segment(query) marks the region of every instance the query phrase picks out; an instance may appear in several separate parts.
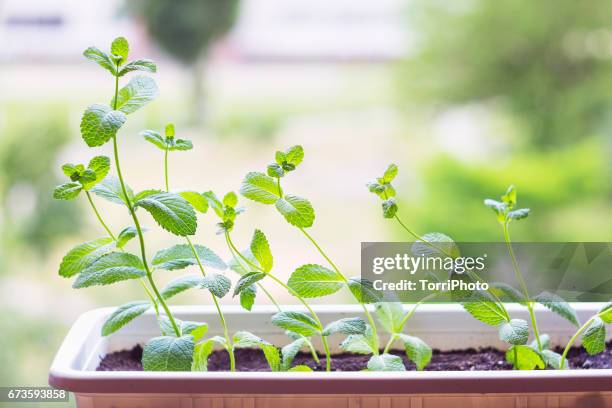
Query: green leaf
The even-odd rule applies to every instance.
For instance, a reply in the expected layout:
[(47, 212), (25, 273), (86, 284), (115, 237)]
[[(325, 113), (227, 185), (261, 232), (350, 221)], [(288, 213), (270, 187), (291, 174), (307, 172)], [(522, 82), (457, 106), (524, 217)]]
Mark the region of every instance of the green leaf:
[(255, 300), (257, 292), (257, 289), (255, 285), (251, 285), (240, 291), (240, 303), (243, 308), (249, 311), (251, 310)]
[(206, 323), (187, 321), (182, 321), (180, 327), (181, 332), (184, 336), (188, 334), (192, 336), (195, 342), (199, 341), (205, 336), (208, 331), (208, 324)]
[(562, 357), (561, 355), (551, 350), (542, 350), (541, 355), (542, 358), (545, 362), (547, 366), (556, 369), (565, 369), (569, 368), (567, 360), (565, 360), (563, 368), (561, 364)]
[(414, 255), (422, 255), (428, 257), (445, 257), (449, 256), (453, 258), (456, 258), (460, 256), (460, 250), (452, 238), (444, 234), (437, 232), (431, 232), (421, 236), (422, 240), (415, 241), (412, 245), (411, 250)]
[(582, 343), (584, 347), (588, 354), (593, 355), (601, 353), (605, 350), (606, 330), (604, 321), (600, 317), (596, 317), (593, 321), (585, 330), (582, 335)]
[(238, 203), (238, 199), (235, 193), (233, 192), (229, 192), (224, 196), (223, 200), (223, 204), (226, 206), (232, 207), (236, 207), (237, 203)]
[(160, 149), (165, 151), (167, 147), (166, 139), (161, 135), (157, 132), (153, 130), (145, 130), (140, 133), (140, 134), (145, 140), (151, 143)]
[(599, 317), (607, 324), (608, 324), (612, 323), (612, 302), (611, 302), (607, 304), (599, 311)]
[(292, 372), (311, 372), (313, 371), (309, 366), (305, 365), (299, 365), (292, 367), (285, 371)]
[(482, 322), (493, 326), (497, 326), (507, 321), (507, 319), (503, 310), (489, 295), (481, 292), (474, 292), (468, 301), (464, 302), (463, 305), (464, 309), (470, 313), (473, 317)]
[(344, 318), (330, 323), (323, 329), (322, 336), (328, 336), (339, 333), (342, 334), (347, 335), (364, 334), (366, 329), (366, 325), (364, 321), (360, 318)]
[(287, 222), (299, 228), (307, 228), (313, 225), (315, 217), (314, 209), (308, 200), (294, 195), (287, 195), (283, 198), (281, 198), (276, 201), (275, 205), (277, 209), (285, 218)]
[(526, 208), (522, 208), (524, 209), (519, 209), (508, 212), (507, 216), (509, 219), (518, 220), (522, 219), (527, 218), (530, 212), (530, 209)]
[(367, 279), (357, 277), (353, 277), (348, 279), (348, 287), (353, 295), (359, 303), (374, 303), (378, 302), (382, 299), (383, 295), (381, 292), (375, 289), (372, 282)]
[(205, 341), (195, 345), (192, 365), (191, 370), (194, 371), (207, 371), (208, 358), (213, 351), (214, 343), (215, 342), (211, 339)]
[(274, 204), (282, 196), (274, 179), (260, 172), (250, 172), (245, 176), (240, 189), (240, 193), (245, 197), (254, 201), (266, 204)]
[(287, 283), (290, 288), (296, 292), (299, 296), (307, 298), (319, 297), (333, 294), (342, 288), (344, 284), (344, 280), (342, 276), (336, 272), (322, 266), (314, 264), (307, 264), (301, 266), (294, 271), (290, 277)]
[(138, 232), (136, 228), (132, 226), (131, 226), (124, 228), (119, 234), (117, 238), (117, 247), (122, 248), (132, 239), (136, 237), (138, 234)]
[(113, 61), (111, 57), (105, 52), (95, 47), (90, 47), (85, 50), (83, 54), (86, 58), (95, 62), (102, 67), (110, 72), (111, 74), (116, 75), (116, 65)]
[(123, 37), (118, 37), (111, 43), (111, 54), (122, 58), (119, 62), (121, 64), (127, 60), (129, 51), (129, 45), (127, 40)]
[(386, 183), (391, 183), (397, 175), (398, 173), (398, 169), (397, 165), (393, 164), (390, 164), (385, 171), (383, 176), (382, 179), (383, 184)]
[(59, 275), (65, 277), (71, 277), (80, 272), (102, 256), (111, 252), (115, 249), (115, 243), (110, 237), (104, 237), (78, 245), (69, 251), (63, 258), (59, 268)]
[(156, 83), (152, 78), (143, 76), (136, 76), (131, 79), (128, 84), (119, 90), (116, 101), (113, 99), (110, 104), (111, 106), (115, 106), (116, 109), (126, 114), (132, 113), (144, 106), (154, 99), (158, 93), (158, 89)]
[(517, 193), (515, 188), (514, 185), (510, 185), (507, 190), (505, 194), (501, 197), (503, 203), (507, 205), (509, 209), (511, 209), (516, 205), (517, 201)]
[(202, 277), (199, 275), (187, 275), (178, 278), (172, 281), (161, 291), (161, 295), (164, 299), (168, 299), (189, 289), (197, 287), (201, 287), (202, 283)]
[(53, 198), (55, 199), (68, 200), (76, 198), (79, 194), (83, 187), (80, 183), (74, 182), (68, 182), (56, 187), (53, 193)]
[(528, 324), (525, 320), (519, 319), (511, 319), (510, 321), (502, 324), (499, 329), (499, 336), (500, 340), (504, 341), (510, 344), (517, 345), (522, 345), (527, 343), (529, 335), (529, 328)]
[(278, 350), (275, 346), (251, 333), (244, 331), (239, 331), (234, 336), (234, 348), (246, 348), (257, 347), (261, 348), (272, 372), (276, 372), (281, 370), (281, 358)]
[[(102, 182), (91, 189), (93, 193), (114, 203), (119, 204), (127, 204), (127, 200), (123, 192), (119, 179), (113, 176), (107, 176)], [(126, 185), (127, 194), (128, 194), (130, 201), (133, 201), (134, 195), (132, 189)]]
[(141, 207), (148, 211), (160, 226), (170, 232), (176, 235), (182, 236), (195, 235), (197, 224), (196, 215), (190, 204), (183, 198), (176, 194), (163, 192), (150, 195), (135, 202), (135, 207)]
[(576, 313), (573, 309), (564, 299), (557, 295), (547, 292), (543, 292), (535, 296), (534, 300), (539, 303), (561, 316), (573, 324), (577, 327), (581, 326), (580, 325), (579, 319)]
[(382, 204), (383, 214), (384, 218), (394, 218), (398, 210), (398, 207), (394, 198), (390, 198), (382, 202)]
[[(541, 334), (539, 337), (540, 343), (542, 347), (542, 349), (549, 349), (550, 347), (550, 336), (547, 334)], [(538, 344), (537, 340), (533, 340), (530, 344), (530, 345), (534, 350), (538, 351)]]
[(505, 203), (490, 199), (485, 199), (484, 202), (485, 206), (489, 207), (490, 208), (497, 214), (497, 218), (499, 222), (504, 222), (505, 220), (506, 215), (505, 215), (507, 210), (508, 210), (507, 204)]
[(380, 355), (373, 355), (368, 362), (367, 365), (368, 370), (373, 371), (406, 371), (405, 367), (401, 358), (401, 357), (389, 354), (382, 354)]
[(316, 321), (308, 315), (300, 312), (287, 311), (285, 312), (279, 312), (272, 316), (271, 320), (274, 325), (282, 328), (302, 335), (308, 337), (321, 331)]
[(131, 254), (122, 252), (112, 252), (101, 257), (81, 272), (73, 285), (74, 288), (83, 288), (98, 285), (109, 285), (120, 281), (139, 278), (146, 275), (143, 264), (139, 258)]
[[(277, 155), (276, 159), (278, 164), (280, 164), (286, 170), (290, 171), (296, 168), (302, 161), (304, 157), (304, 151), (301, 145), (295, 145), (286, 150), (281, 156)], [(286, 168), (288, 164), (291, 167)], [(279, 158), (281, 159), (279, 163)]]
[(490, 285), (491, 291), (503, 301), (506, 302), (512, 302), (521, 304), (526, 306), (527, 302), (524, 296), (520, 291), (508, 284), (501, 282), (492, 282)]
[(183, 139), (176, 139), (170, 146), (169, 150), (174, 151), (185, 151), (193, 149), (193, 145), (191, 141)]
[[(192, 265), (197, 265), (197, 260), (189, 244), (180, 244), (158, 251), (152, 259), (152, 264), (156, 269), (172, 270), (183, 269)], [(196, 252), (201, 263), (205, 266), (211, 267), (218, 270), (224, 270), (227, 266), (221, 258), (208, 248), (201, 245), (194, 245)]]
[(255, 283), (263, 279), (267, 275), (264, 273), (255, 271), (253, 272), (249, 272), (242, 276), (236, 284), (234, 290), (233, 296), (240, 294), (244, 290), (250, 287)]
[(340, 348), (350, 353), (365, 354), (370, 354), (375, 353), (378, 348), (378, 343), (373, 331), (371, 327), (367, 326), (365, 333), (363, 335), (359, 334), (354, 335), (350, 335), (340, 344)]
[(178, 191), (177, 193), (183, 198), (197, 211), (201, 213), (206, 213), (208, 209), (208, 200), (201, 194), (197, 192), (193, 191)]
[(139, 60), (134, 60), (124, 65), (119, 71), (118, 76), (121, 77), (132, 71), (142, 71), (146, 72), (155, 73), (157, 69), (155, 62), (151, 60), (147, 59), (137, 59)]
[(402, 303), (398, 302), (381, 302), (375, 304), (375, 309), (377, 318), (382, 327), (384, 328), (387, 333), (400, 333), (402, 330), (402, 323), (406, 314), (403, 307)]
[(82, 179), (80, 180), (83, 185), (83, 188), (87, 190), (91, 189), (93, 186), (101, 182), (107, 175), (110, 169), (110, 159), (105, 156), (96, 156), (90, 160), (88, 166), (88, 170), (93, 173), (93, 178), (90, 180)]
[(290, 369), (291, 365), (299, 351), (305, 346), (307, 345), (308, 341), (305, 337), (300, 337), (295, 340), (282, 348), (281, 350), (282, 360), (281, 367), (282, 371), (286, 371)]
[(107, 336), (115, 332), (128, 323), (144, 313), (151, 307), (151, 303), (147, 301), (133, 301), (118, 307), (109, 317), (105, 322), (102, 328), (102, 336)]
[(81, 134), (83, 139), (89, 147), (94, 147), (103, 145), (109, 140), (116, 135), (117, 131), (122, 127), (126, 119), (125, 113), (117, 110), (112, 110), (109, 106), (100, 104), (93, 104), (87, 108), (83, 115), (80, 126)]
[(386, 190), (385, 186), (377, 182), (367, 182), (366, 185), (369, 191), (377, 195), (382, 199), (386, 199), (384, 194)]
[[(523, 370), (533, 370), (536, 368), (543, 369), (546, 367), (546, 363), (538, 352), (526, 345), (514, 345), (508, 349), (506, 353), (506, 360), (513, 365), (516, 369)], [(515, 362), (515, 349), (518, 356), (518, 363)]]
[(278, 178), (285, 176), (285, 172), (281, 165), (280, 165), (276, 163), (270, 163), (267, 167), (267, 175), (271, 177)]
[(191, 371), (192, 363), (195, 348), (192, 336), (187, 335), (179, 337), (163, 336), (154, 338), (148, 341), (143, 350), (142, 363), (145, 371)]
[(224, 297), (229, 291), (231, 287), (231, 281), (225, 276), (221, 274), (208, 273), (202, 280), (201, 286), (207, 289), (214, 295), (219, 298)]
[(417, 370), (421, 371), (428, 365), (431, 360), (432, 356), (432, 349), (424, 341), (417, 337), (407, 335), (400, 333), (399, 336), (400, 339), (404, 344), (406, 354), (409, 360), (415, 363)]
[(271, 251), (267, 239), (262, 231), (255, 229), (251, 242), (250, 247), (251, 252), (262, 268), (266, 273), (272, 269), (273, 265), (273, 259)]

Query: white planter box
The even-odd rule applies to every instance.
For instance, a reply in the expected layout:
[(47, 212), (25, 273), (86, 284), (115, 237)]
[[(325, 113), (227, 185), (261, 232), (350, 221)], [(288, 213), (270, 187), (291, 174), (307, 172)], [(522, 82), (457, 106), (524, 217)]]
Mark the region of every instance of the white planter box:
[[(100, 328), (114, 308), (103, 308), (84, 313), (74, 324), (57, 354), (50, 370), (49, 382), (52, 386), (74, 392), (78, 408), (142, 407), (171, 408), (263, 408), (290, 407), (345, 408), (448, 407), (458, 408), (467, 407), (612, 407), (612, 370), (516, 371), (384, 372), (280, 373), (224, 372), (95, 372), (101, 357), (108, 353), (131, 347), (159, 334), (154, 314), (146, 313), (109, 338), (100, 337)], [(498, 339), (497, 330), (475, 320), (458, 305), (440, 305), (422, 305), (407, 325), (407, 332), (422, 338), (435, 348), (446, 350), (470, 347), (493, 346), (505, 347)], [(237, 306), (223, 307), (232, 331), (248, 330), (278, 345), (284, 345), (289, 341), (280, 329), (271, 324), (269, 318), (276, 309), (261, 306), (248, 313)], [(549, 334), (553, 345), (564, 345), (573, 333), (572, 325), (545, 309), (537, 307), (536, 311), (541, 331)], [(209, 335), (222, 334), (216, 314), (212, 307), (173, 307), (176, 317), (183, 320), (204, 321), (210, 325)], [(324, 323), (344, 317), (361, 315), (359, 307), (352, 306), (320, 306), (314, 308)], [(579, 316), (583, 322), (600, 308), (601, 304), (574, 304)], [(525, 308), (515, 305), (508, 305), (513, 317), (528, 318)], [(335, 352), (342, 338), (331, 338)], [(292, 306), (283, 309), (303, 310)]]

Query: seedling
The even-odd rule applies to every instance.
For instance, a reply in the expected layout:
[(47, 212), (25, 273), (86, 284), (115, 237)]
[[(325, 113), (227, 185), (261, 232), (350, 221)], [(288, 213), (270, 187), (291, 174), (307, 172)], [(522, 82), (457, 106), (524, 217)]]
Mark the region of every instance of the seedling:
[(605, 351), (606, 345), (606, 324), (612, 324), (612, 301), (603, 307), (600, 311), (585, 322), (572, 337), (564, 349), (558, 368), (562, 369), (569, 368), (566, 360), (568, 352), (579, 336), (582, 336), (582, 344), (586, 351), (591, 355), (595, 355)]

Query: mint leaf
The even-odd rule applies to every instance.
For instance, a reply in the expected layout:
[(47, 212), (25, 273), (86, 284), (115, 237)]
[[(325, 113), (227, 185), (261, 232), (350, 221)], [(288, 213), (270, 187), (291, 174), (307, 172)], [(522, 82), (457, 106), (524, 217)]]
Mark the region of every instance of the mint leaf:
[[(547, 334), (541, 334), (539, 337), (540, 343), (542, 347), (542, 349), (549, 349), (550, 347), (550, 336)], [(538, 344), (537, 340), (533, 340), (530, 344), (530, 345), (534, 350), (538, 351)]]
[(197, 192), (193, 191), (177, 191), (176, 193), (186, 200), (195, 210), (201, 213), (206, 213), (208, 209), (208, 202), (206, 198), (201, 194)]
[(153, 130), (143, 130), (140, 134), (145, 140), (151, 143), (160, 149), (165, 151), (168, 148), (165, 137)]
[(364, 321), (360, 318), (344, 318), (330, 323), (323, 329), (322, 336), (328, 336), (339, 333), (342, 334), (347, 335), (364, 334), (366, 329), (366, 325)]
[(482, 322), (493, 326), (497, 326), (507, 321), (504, 311), (491, 297), (484, 293), (480, 292), (474, 292), (468, 301), (464, 302), (463, 305), (464, 309), (470, 313), (473, 317)]
[(535, 296), (534, 300), (539, 303), (543, 305), (552, 311), (564, 318), (577, 327), (581, 326), (580, 325), (579, 319), (576, 313), (573, 309), (564, 299), (557, 295), (547, 292), (543, 292)]
[(507, 204), (505, 203), (490, 199), (485, 199), (484, 202), (485, 206), (489, 207), (490, 208), (496, 213), (498, 221), (503, 223), (505, 221), (508, 208)]
[(302, 348), (307, 345), (308, 341), (305, 337), (300, 337), (295, 340), (282, 348), (281, 351), (282, 358), (281, 369), (282, 371), (286, 371), (290, 369), (295, 357)]
[(491, 291), (503, 301), (506, 302), (512, 302), (521, 304), (526, 306), (527, 302), (523, 294), (515, 288), (505, 283), (501, 282), (492, 282), (490, 285)]
[(400, 333), (399, 336), (400, 339), (404, 344), (406, 354), (410, 361), (414, 362), (418, 371), (422, 371), (427, 365), (431, 361), (432, 355), (432, 349), (424, 341), (417, 337), (407, 335)]
[(95, 185), (101, 182), (107, 175), (109, 171), (110, 167), (110, 159), (105, 156), (96, 156), (89, 161), (88, 167), (89, 173), (94, 176), (90, 179), (86, 178), (81, 178), (81, 182), (85, 190), (89, 190)]
[(116, 135), (117, 131), (122, 127), (126, 119), (125, 113), (117, 110), (112, 110), (109, 106), (100, 104), (95, 104), (88, 107), (84, 113), (80, 125), (81, 135), (83, 139), (89, 147), (94, 147), (103, 145), (109, 140)]
[(542, 350), (541, 355), (542, 358), (545, 362), (547, 366), (556, 369), (565, 369), (569, 368), (567, 360), (566, 359), (562, 368), (561, 363), (562, 357), (561, 355), (551, 350)]
[(279, 327), (299, 334), (308, 337), (321, 331), (316, 321), (311, 317), (305, 313), (288, 311), (286, 312), (279, 312), (272, 316), (271, 320), (274, 325)]
[(111, 45), (111, 54), (120, 57), (119, 64), (121, 64), (127, 60), (129, 51), (129, 45), (127, 40), (123, 37), (118, 37), (114, 39)]
[(307, 298), (319, 297), (333, 294), (342, 288), (344, 284), (344, 280), (342, 276), (336, 272), (322, 266), (314, 264), (307, 264), (301, 266), (294, 271), (290, 277), (287, 283), (290, 288), (296, 292), (299, 296)]
[[(123, 192), (119, 179), (113, 176), (108, 176), (100, 183), (91, 189), (93, 193), (114, 203), (119, 204), (123, 204), (127, 205), (127, 200)], [(133, 201), (134, 195), (132, 189), (126, 185), (126, 189), (130, 201)]]
[(312, 226), (315, 218), (314, 209), (308, 200), (297, 196), (287, 195), (283, 198), (281, 198), (276, 201), (275, 205), (277, 209), (285, 218), (287, 222), (299, 228), (307, 228)]
[(147, 301), (133, 301), (118, 307), (109, 317), (105, 322), (102, 328), (102, 336), (107, 336), (115, 332), (128, 323), (144, 313), (151, 307), (151, 303)]
[[(542, 369), (546, 368), (546, 363), (538, 352), (526, 345), (514, 345), (508, 349), (506, 353), (506, 360), (519, 370), (534, 370), (535, 368)], [(515, 349), (518, 356), (518, 365), (515, 359)]]
[(599, 315), (599, 317), (607, 324), (608, 324), (612, 323), (612, 302), (611, 302), (607, 304), (600, 310)]
[(147, 59), (139, 59), (130, 62), (123, 66), (119, 72), (117, 76), (121, 77), (132, 71), (142, 71), (154, 73), (158, 70), (154, 61)]
[(521, 345), (526, 344), (529, 336), (529, 329), (528, 324), (525, 320), (519, 319), (512, 319), (507, 322), (502, 324), (499, 329), (499, 336), (500, 340), (504, 341), (510, 344), (517, 345)]
[(190, 371), (191, 369), (195, 345), (192, 336), (187, 335), (180, 337), (163, 336), (154, 338), (148, 341), (143, 349), (142, 363), (145, 371)]
[(225, 276), (220, 274), (216, 274), (207, 274), (202, 280), (201, 286), (207, 289), (214, 295), (219, 298), (224, 297), (229, 291), (231, 287), (231, 281)]
[(115, 248), (115, 243), (109, 236), (91, 241), (86, 242), (75, 247), (66, 254), (62, 260), (59, 269), (59, 275), (65, 277), (71, 277), (79, 273), (88, 266), (102, 256), (114, 250)]
[(211, 191), (207, 191), (209, 192), (204, 192), (202, 195), (205, 197), (208, 202), (210, 206), (218, 217), (223, 218), (224, 212), (224, 207), (223, 203), (219, 200), (215, 193)]
[(455, 258), (460, 256), (460, 250), (454, 240), (446, 235), (438, 232), (431, 232), (421, 236), (422, 240), (417, 240), (412, 244), (411, 249), (413, 255), (418, 256), (422, 255), (428, 257), (444, 257), (449, 256)]
[(175, 139), (170, 145), (169, 150), (174, 151), (185, 151), (193, 149), (193, 145), (191, 141), (183, 139)]
[(368, 325), (364, 334), (358, 334), (350, 335), (340, 344), (340, 348), (350, 353), (365, 354), (370, 354), (374, 353), (378, 348), (378, 342), (371, 327)]
[(522, 208), (524, 209), (519, 209), (508, 212), (507, 216), (509, 219), (518, 220), (522, 219), (527, 218), (530, 212), (530, 209), (526, 208)]
[(383, 295), (381, 292), (375, 289), (372, 282), (368, 280), (357, 277), (353, 277), (348, 279), (348, 287), (355, 298), (358, 302), (363, 303), (374, 303), (378, 302), (382, 299)]
[(199, 275), (187, 275), (178, 278), (172, 281), (161, 291), (161, 295), (164, 299), (168, 299), (191, 288), (198, 287), (202, 286), (202, 277)]
[(274, 179), (260, 172), (250, 172), (245, 176), (240, 189), (240, 193), (246, 198), (265, 204), (274, 204), (282, 196)]
[(507, 190), (505, 194), (501, 197), (502, 201), (503, 202), (507, 205), (509, 209), (511, 209), (516, 205), (517, 201), (517, 194), (516, 189), (514, 185), (510, 185)]
[(262, 268), (266, 273), (270, 271), (273, 266), (273, 259), (272, 255), (267, 239), (262, 231), (255, 229), (251, 242), (250, 247), (251, 252)]
[(382, 204), (383, 214), (384, 218), (394, 218), (398, 210), (398, 207), (394, 198), (390, 198), (382, 202)]
[(235, 207), (238, 203), (238, 199), (235, 193), (233, 192), (229, 192), (224, 196), (223, 201), (224, 206)]
[(276, 152), (276, 163), (282, 167), (286, 171), (291, 171), (295, 169), (302, 161), (304, 157), (304, 151), (301, 145), (296, 145), (291, 147), (284, 152)]
[(278, 350), (275, 346), (249, 332), (241, 331), (234, 334), (234, 347), (241, 348), (260, 347), (262, 350), (272, 372), (279, 372), (281, 368), (281, 358)]
[(214, 343), (215, 342), (211, 339), (205, 341), (195, 345), (193, 357), (193, 361), (191, 369), (193, 371), (207, 371), (208, 358), (213, 351)]
[(267, 167), (267, 174), (268, 176), (276, 178), (280, 178), (284, 176), (285, 172), (281, 165), (280, 165), (276, 163), (270, 163)]
[(398, 173), (398, 169), (397, 165), (393, 164), (390, 164), (385, 171), (381, 181), (382, 181), (383, 185), (385, 183), (391, 183), (397, 175)]
[[(198, 264), (196, 258), (190, 246), (186, 244), (180, 244), (159, 251), (155, 254), (152, 260), (152, 264), (156, 269), (172, 270), (183, 269), (189, 266)], [(223, 260), (208, 248), (200, 245), (194, 245), (197, 254), (201, 262), (204, 266), (208, 266), (218, 270), (223, 270), (227, 267)]]
[(367, 367), (369, 371), (406, 371), (405, 367), (401, 358), (401, 357), (389, 354), (383, 354), (379, 355), (373, 355), (367, 363)]
[(257, 292), (257, 289), (255, 285), (251, 285), (240, 291), (240, 303), (243, 308), (249, 311), (251, 310), (255, 300)]
[(68, 182), (56, 187), (53, 193), (53, 198), (55, 199), (68, 200), (76, 198), (79, 194), (83, 187), (80, 183), (74, 182)]
[(131, 254), (122, 252), (112, 252), (101, 257), (85, 269), (81, 273), (73, 284), (73, 288), (83, 288), (98, 285), (109, 285), (120, 281), (139, 278), (146, 275), (143, 264), (139, 258)]
[(584, 347), (588, 354), (593, 355), (601, 353), (605, 350), (606, 330), (604, 321), (600, 317), (596, 317), (593, 321), (585, 330), (582, 335), (582, 343)]
[(253, 272), (249, 272), (243, 275), (236, 284), (234, 290), (233, 296), (240, 294), (244, 290), (250, 287), (255, 283), (263, 279), (267, 275), (264, 273), (255, 271)]
[(116, 75), (116, 65), (113, 61), (111, 57), (105, 52), (95, 47), (90, 47), (85, 50), (83, 54), (86, 58), (95, 62), (102, 67), (110, 72), (111, 74)]
[(123, 248), (131, 239), (135, 238), (138, 234), (138, 232), (136, 228), (132, 226), (131, 226), (124, 228), (119, 234), (117, 238), (117, 247), (119, 248)]
[(400, 333), (402, 330), (402, 323), (406, 314), (404, 311), (403, 305), (399, 302), (382, 302), (375, 304), (375, 309), (377, 318), (382, 327), (384, 328), (387, 333)]
[(187, 321), (182, 321), (180, 327), (181, 333), (184, 335), (190, 334), (195, 342), (200, 341), (206, 334), (208, 330), (208, 324), (206, 323)]
[(141, 207), (149, 212), (160, 226), (170, 232), (176, 235), (183, 236), (194, 235), (196, 230), (197, 224), (196, 215), (190, 204), (183, 198), (176, 194), (163, 192), (150, 195), (135, 202), (135, 207)]
[(109, 104), (116, 109), (126, 114), (132, 113), (144, 106), (154, 99), (158, 94), (158, 89), (156, 83), (152, 78), (143, 76), (136, 76), (131, 79), (128, 84), (119, 90), (116, 101), (114, 97)]

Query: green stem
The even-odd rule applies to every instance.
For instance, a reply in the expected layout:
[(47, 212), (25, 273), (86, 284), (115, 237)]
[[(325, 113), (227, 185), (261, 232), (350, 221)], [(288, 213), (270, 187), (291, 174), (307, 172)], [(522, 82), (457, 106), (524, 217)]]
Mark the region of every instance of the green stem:
[(165, 182), (166, 192), (170, 191), (169, 190), (169, 186), (168, 169), (168, 148), (167, 145), (165, 149), (164, 160), (164, 168)]
[(517, 281), (518, 281), (526, 301), (533, 328), (534, 333), (539, 351), (542, 352), (542, 346), (537, 325), (537, 321), (533, 307), (533, 304), (530, 299), (527, 287), (521, 272), (514, 252), (512, 246), (509, 234), (508, 221), (506, 220), (503, 224), (503, 230), (504, 238), (512, 263), (514, 271)]
[(86, 196), (96, 216), (100, 223), (107, 233), (113, 240), (113, 241), (117, 242), (116, 238), (107, 225), (103, 220), (92, 199), (90, 192), (85, 190)]
[[(343, 280), (348, 287), (349, 283), (348, 279), (342, 274), (338, 268), (322, 249), (310, 234), (304, 229), (300, 227), (300, 231), (304, 234), (315, 247), (318, 251), (326, 260)], [(375, 339), (379, 342), (379, 339), (375, 322), (365, 303), (364, 303), (354, 295), (352, 291), (350, 291), (353, 296), (358, 302), (361, 306), (368, 321), (372, 329), (373, 335)], [(377, 347), (374, 354), (378, 355), (379, 352)]]
[[(145, 268), (147, 278), (152, 289), (158, 301), (162, 306), (171, 323), (177, 337), (181, 335), (180, 331), (173, 316), (155, 284), (147, 260), (144, 239), (142, 230), (130, 197), (127, 192), (127, 190), (121, 171), (118, 150), (117, 136), (115, 133), (112, 138), (113, 140), (113, 150), (116, 168), (122, 191), (131, 216), (138, 234), (142, 261)], [(117, 75), (115, 78), (115, 94), (113, 108), (115, 111), (117, 107), (117, 102), (119, 78)]]
[(561, 359), (560, 366), (561, 370), (565, 366), (567, 355), (570, 349), (576, 340), (592, 323), (600, 314), (596, 314), (584, 323), (579, 329), (571, 338), (564, 349)]
[(387, 354), (388, 353), (390, 348), (395, 340), (397, 336), (397, 334), (396, 333), (392, 333), (390, 338), (385, 347), (383, 351), (383, 354)]

